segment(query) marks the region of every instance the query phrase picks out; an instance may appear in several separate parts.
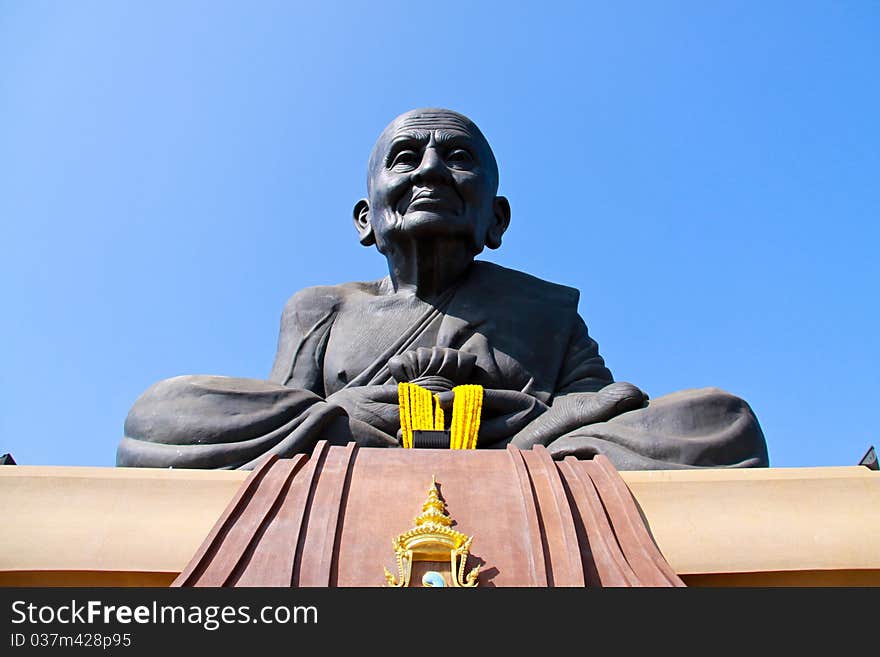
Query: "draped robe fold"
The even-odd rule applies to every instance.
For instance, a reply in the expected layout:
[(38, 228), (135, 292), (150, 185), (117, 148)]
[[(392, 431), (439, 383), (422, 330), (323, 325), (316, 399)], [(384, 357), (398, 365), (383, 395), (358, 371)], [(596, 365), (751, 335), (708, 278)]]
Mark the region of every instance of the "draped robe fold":
[[(579, 291), (486, 262), (476, 261), (463, 281), (433, 302), (385, 348), (372, 348), (369, 334), (358, 336), (365, 347), (343, 364), (333, 353), (333, 330), (342, 314), (350, 311), (352, 300), (379, 298), (388, 280), (308, 288), (292, 296), (283, 313), (276, 358), (268, 380), (198, 375), (177, 377), (156, 383), (135, 402), (125, 422), (125, 433), (117, 452), (117, 465), (146, 467), (251, 468), (268, 453), (284, 457), (311, 450), (320, 438), (339, 445), (352, 439), (366, 446), (394, 445), (393, 408), (385, 409), (385, 423), (371, 423), (333, 402), (333, 394), (356, 388), (396, 384), (387, 364), (390, 358), (418, 348), (445, 347), (473, 353), (477, 360), (468, 382), (482, 385), (489, 391), (514, 391), (523, 408), (510, 416), (510, 435), (502, 435), (489, 446), (501, 447), (528, 434), (530, 421), (544, 414), (559, 414), (560, 433), (547, 447), (557, 459), (569, 454), (585, 459), (602, 452), (620, 469), (661, 469), (691, 467), (734, 467), (767, 465), (766, 443), (757, 420), (745, 401), (715, 388), (677, 392), (601, 422), (578, 421), (577, 404), (557, 402), (595, 393), (614, 381), (577, 310)], [(375, 318), (363, 317), (366, 332), (386, 330)]]

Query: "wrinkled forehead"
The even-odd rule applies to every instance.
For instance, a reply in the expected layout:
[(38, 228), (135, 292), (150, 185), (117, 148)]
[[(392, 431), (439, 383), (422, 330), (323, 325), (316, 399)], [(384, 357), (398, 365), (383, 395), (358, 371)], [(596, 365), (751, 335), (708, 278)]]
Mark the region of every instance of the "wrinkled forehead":
[(468, 118), (454, 111), (439, 109), (412, 110), (395, 118), (383, 131), (376, 143), (370, 156), (368, 178), (376, 168), (381, 165), (384, 157), (391, 145), (396, 139), (406, 136), (412, 136), (418, 138), (428, 138), (432, 133), (450, 137), (461, 137), (471, 140), (486, 158), (488, 167), (497, 179), (497, 166), (490, 146), (479, 128)]
[(412, 131), (426, 131), (439, 130), (460, 133), (482, 139), (482, 135), (474, 123), (462, 115), (448, 110), (418, 110), (403, 114), (390, 123), (383, 132), (382, 138), (392, 139), (401, 133)]

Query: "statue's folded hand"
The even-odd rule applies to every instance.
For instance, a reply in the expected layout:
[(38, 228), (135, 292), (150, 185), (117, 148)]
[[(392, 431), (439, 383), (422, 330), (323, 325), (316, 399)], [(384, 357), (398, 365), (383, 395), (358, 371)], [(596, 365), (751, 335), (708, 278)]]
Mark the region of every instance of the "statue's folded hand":
[(614, 382), (595, 392), (578, 392), (565, 394), (554, 399), (549, 410), (521, 430), (510, 443), (522, 449), (528, 449), (538, 444), (546, 445), (563, 435), (585, 425), (606, 421), (623, 413), (644, 407), (648, 401), (648, 396), (634, 385), (624, 382)]
[(532, 422), (546, 412), (548, 408), (544, 403), (528, 394), (512, 390), (484, 389), (483, 403), (480, 426), (478, 434), (478, 447), (504, 446), (506, 440), (515, 435)]
[(374, 385), (343, 388), (325, 398), (328, 403), (342, 407), (348, 413), (349, 417), (367, 424), (391, 436), (395, 435), (399, 426), (399, 399), (397, 385)]
[(449, 390), (455, 385), (470, 383), (471, 374), (477, 359), (475, 354), (451, 348), (434, 346), (429, 348), (421, 347), (394, 356), (388, 360), (389, 371), (398, 383), (409, 382), (419, 385), (435, 392)]
[[(544, 403), (532, 396), (518, 391), (486, 388), (483, 392), (483, 397), (477, 443), (477, 447), (503, 447), (508, 439), (546, 411), (547, 407)], [(454, 394), (450, 391), (438, 394), (445, 411), (447, 429), (451, 426), (454, 410)], [(401, 433), (398, 429), (397, 438), (401, 441)]]

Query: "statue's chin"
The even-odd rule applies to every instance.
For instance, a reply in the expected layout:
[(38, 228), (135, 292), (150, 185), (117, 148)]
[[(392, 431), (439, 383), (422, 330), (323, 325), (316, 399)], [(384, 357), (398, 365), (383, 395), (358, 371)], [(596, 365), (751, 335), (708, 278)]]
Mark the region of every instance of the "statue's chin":
[(459, 239), (473, 244), (475, 229), (472, 218), (466, 215), (448, 212), (439, 212), (427, 210), (414, 210), (407, 213), (401, 217), (394, 233), (398, 236), (410, 239)]
[(423, 208), (410, 210), (401, 219), (401, 223), (404, 229), (413, 228), (426, 225), (447, 225), (451, 227), (462, 225), (462, 217), (457, 213), (447, 210)]

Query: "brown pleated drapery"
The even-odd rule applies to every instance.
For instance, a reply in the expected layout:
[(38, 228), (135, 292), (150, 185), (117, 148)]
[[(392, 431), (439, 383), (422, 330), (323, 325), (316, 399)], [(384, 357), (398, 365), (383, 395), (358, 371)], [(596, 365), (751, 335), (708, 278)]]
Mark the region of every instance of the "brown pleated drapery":
[(390, 449), (332, 446), (321, 440), (310, 456), (300, 454), (288, 460), (270, 456), (253, 471), (173, 586), (363, 587), (385, 585), (384, 567), (395, 570), (391, 539), (411, 527), (434, 477), (455, 529), (473, 537), (468, 566), (480, 565), (478, 586), (645, 586), (685, 586), (658, 549), (629, 489), (609, 460), (600, 455), (586, 462), (570, 458), (555, 462), (545, 448), (461, 451), (426, 449)]

